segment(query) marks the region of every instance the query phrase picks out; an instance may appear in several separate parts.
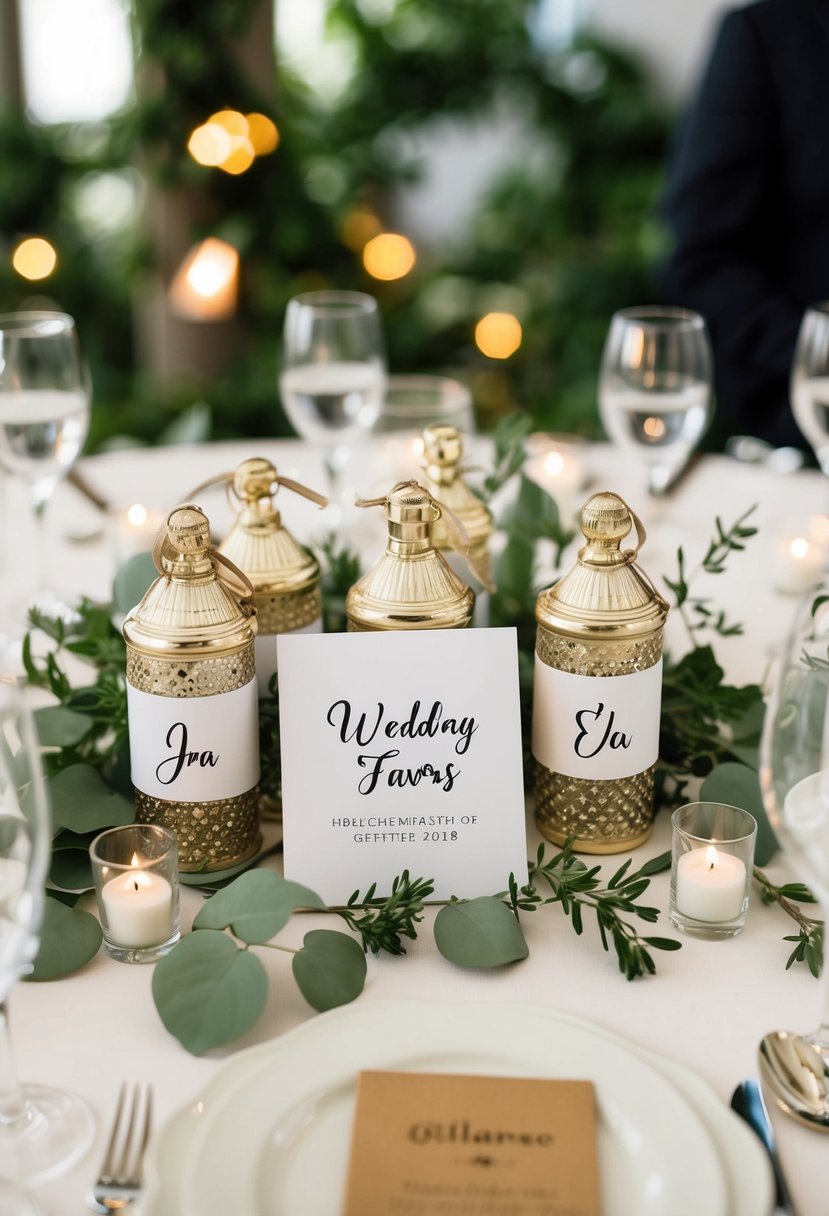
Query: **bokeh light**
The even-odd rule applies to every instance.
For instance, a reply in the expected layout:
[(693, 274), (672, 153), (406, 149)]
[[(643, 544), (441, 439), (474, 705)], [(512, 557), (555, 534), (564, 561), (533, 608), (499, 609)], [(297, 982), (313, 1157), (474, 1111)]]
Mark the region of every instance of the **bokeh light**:
[(239, 257), (236, 248), (219, 238), (209, 237), (191, 249), (174, 276), (169, 292), (172, 309), (179, 317), (199, 321), (216, 321), (226, 319), (235, 315), (238, 299)]
[(12, 265), (15, 271), (24, 278), (31, 281), (41, 280), (49, 276), (54, 270), (57, 264), (57, 254), (55, 249), (48, 240), (40, 237), (30, 237), (21, 241), (14, 250), (12, 257)]
[(341, 235), (344, 243), (347, 247), (356, 251), (362, 251), (366, 244), (381, 231), (380, 220), (373, 211), (363, 208), (359, 208), (350, 212), (343, 221), (341, 228)]
[(193, 131), (188, 142), (188, 150), (193, 159), (201, 165), (212, 167), (219, 166), (230, 154), (232, 150), (232, 138), (222, 125), (215, 122), (209, 121)]
[(225, 172), (232, 175), (238, 175), (246, 171), (254, 161), (255, 155), (252, 143), (247, 136), (234, 136), (231, 140), (232, 146), (230, 154), (226, 157), (218, 167)]
[(279, 141), (279, 132), (272, 120), (263, 114), (254, 112), (247, 115), (248, 137), (257, 156), (269, 154), (275, 150)]
[(367, 242), (363, 251), (363, 264), (368, 274), (379, 280), (390, 281), (402, 278), (411, 271), (416, 261), (415, 249), (407, 237), (400, 234), (385, 232), (376, 236)]
[(490, 312), (479, 320), (475, 329), (475, 342), (483, 354), (492, 359), (507, 359), (518, 350), (522, 341), (522, 327), (516, 316), (507, 312)]
[(245, 116), (239, 112), (231, 109), (226, 109), (214, 113), (209, 117), (208, 122), (216, 124), (223, 128), (230, 136), (241, 136), (247, 138), (249, 134), (248, 122)]

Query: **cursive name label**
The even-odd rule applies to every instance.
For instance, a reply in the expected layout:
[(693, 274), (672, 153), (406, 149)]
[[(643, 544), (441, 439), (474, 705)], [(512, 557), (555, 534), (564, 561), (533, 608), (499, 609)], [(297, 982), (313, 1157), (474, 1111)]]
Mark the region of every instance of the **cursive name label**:
[(307, 636), (281, 635), (278, 641), (285, 876), (311, 887), (330, 903), (345, 903), (355, 890), (376, 883), (378, 892), (389, 892), (394, 878), (404, 870), (435, 879), (435, 898), (470, 897), (502, 888), (505, 874), (526, 875), (526, 848), (515, 632), (506, 628)]
[(171, 698), (143, 692), (128, 685), (128, 710), (132, 781), (136, 788), (149, 796), (184, 802), (213, 801), (235, 796), (253, 788), (259, 780), (257, 685), (254, 679), (242, 688), (206, 697)]
[(534, 690), (532, 751), (535, 758), (552, 771), (575, 778), (607, 780), (629, 777), (650, 767), (658, 757), (662, 661), (643, 671), (614, 677), (585, 677), (551, 668), (536, 657)]

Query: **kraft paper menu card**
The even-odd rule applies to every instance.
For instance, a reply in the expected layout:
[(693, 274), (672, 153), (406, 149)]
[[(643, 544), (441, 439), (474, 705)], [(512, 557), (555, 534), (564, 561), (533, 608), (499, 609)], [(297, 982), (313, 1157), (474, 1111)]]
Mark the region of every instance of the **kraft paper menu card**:
[(598, 1170), (596, 1116), (593, 1083), (586, 1081), (391, 1072), (364, 1072), (359, 1075), (344, 1216), (578, 1216), (601, 1216)]

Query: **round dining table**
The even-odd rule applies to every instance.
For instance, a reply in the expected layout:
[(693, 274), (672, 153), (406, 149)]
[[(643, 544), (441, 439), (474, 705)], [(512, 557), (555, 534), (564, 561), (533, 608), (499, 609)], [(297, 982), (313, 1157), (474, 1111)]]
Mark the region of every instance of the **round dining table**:
[[(628, 982), (619, 971), (615, 954), (603, 952), (594, 919), (587, 913), (583, 936), (576, 936), (558, 907), (549, 907), (523, 919), (530, 954), (524, 961), (492, 970), (464, 970), (443, 959), (430, 932), (435, 910), (430, 908), (405, 957), (369, 956), (365, 989), (353, 1008), (387, 1000), (453, 1005), (547, 1008), (587, 1021), (693, 1071), (727, 1108), (736, 1084), (758, 1074), (758, 1046), (763, 1035), (778, 1027), (805, 1033), (817, 1024), (819, 985), (803, 964), (785, 970), (793, 924), (778, 908), (763, 905), (755, 887), (744, 931), (732, 939), (712, 941), (683, 937), (680, 951), (655, 953), (657, 975)], [(271, 982), (266, 1010), (254, 1028), (240, 1040), (199, 1058), (189, 1054), (164, 1028), (151, 998), (152, 967), (114, 962), (102, 949), (94, 960), (72, 976), (48, 983), (19, 982), (12, 991), (8, 1010), (19, 1077), (70, 1089), (82, 1095), (94, 1112), (98, 1134), (88, 1155), (69, 1172), (37, 1190), (47, 1216), (80, 1216), (103, 1153), (121, 1081), (152, 1082), (156, 1098), (151, 1148), (157, 1148), (171, 1115), (192, 1103), (236, 1052), (281, 1037), (316, 1017), (291, 979), (289, 953), (259, 951)], [(714, 641), (717, 655), (732, 683), (764, 682), (795, 615), (798, 588), (808, 580), (787, 547), (786, 532), (826, 526), (827, 485), (817, 471), (781, 472), (715, 455), (699, 458), (667, 496), (649, 500), (637, 465), (606, 445), (585, 446), (576, 486), (569, 485), (563, 510), (570, 512), (594, 490), (614, 489), (634, 507), (649, 531), (638, 561), (657, 584), (675, 575), (677, 546), (682, 544), (688, 571), (700, 564), (718, 517), (727, 526), (751, 507), (758, 535), (729, 557), (725, 574), (694, 576), (694, 594), (709, 595), (744, 632)], [(298, 441), (274, 440), (123, 450), (86, 458), (79, 465), (80, 474), (109, 506), (104, 513), (65, 481), (57, 490), (47, 515), (50, 574), (59, 593), (107, 600), (118, 561), (149, 544), (150, 527), (174, 506), (194, 499), (195, 486), (228, 473), (246, 456), (268, 456), (282, 474), (324, 489), (321, 455)], [(771, 1112), (798, 1216), (824, 1216), (829, 1204), (829, 1142), (775, 1110)], [(370, 562), (383, 546), (383, 513), (330, 507), (322, 516), (312, 503), (280, 491), (285, 522), (298, 538), (309, 544), (336, 522)], [(400, 440), (380, 439), (353, 456), (344, 487), (370, 497), (383, 492), (403, 469)], [(26, 546), (21, 490), (11, 484), (5, 488), (8, 520), (3, 577), (24, 584), (31, 555)], [(633, 853), (635, 867), (670, 848), (670, 813), (660, 810), (652, 838)], [(278, 939), (289, 947), (299, 946), (308, 929), (331, 926), (331, 917), (305, 912), (292, 918)], [(231, 519), (231, 508), (220, 485), (196, 495), (220, 535)], [(659, 924), (648, 931), (674, 937), (668, 918), (669, 874), (654, 876), (645, 901), (660, 907)], [(186, 933), (204, 898), (197, 888), (182, 887), (182, 929)], [(666, 631), (666, 648), (677, 655), (689, 644), (676, 612)], [(779, 854), (767, 869), (777, 881), (794, 877)], [(488, 443), (474, 441), (469, 464), (486, 464)], [(527, 844), (531, 855), (540, 840), (528, 805)], [(608, 876), (624, 858), (599, 858)], [(576, 542), (564, 554), (564, 570), (575, 560)], [(132, 511), (136, 502), (146, 507), (147, 520)]]

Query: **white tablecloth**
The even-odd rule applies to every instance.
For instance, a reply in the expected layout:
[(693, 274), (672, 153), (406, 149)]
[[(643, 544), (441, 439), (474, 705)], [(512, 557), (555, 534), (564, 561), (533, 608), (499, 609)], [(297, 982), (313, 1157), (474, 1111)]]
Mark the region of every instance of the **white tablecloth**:
[[(761, 1036), (772, 1027), (808, 1031), (817, 1021), (818, 984), (801, 965), (786, 973), (788, 918), (755, 899), (743, 935), (721, 943), (684, 939), (681, 951), (657, 956), (658, 976), (629, 984), (617, 970), (615, 955), (604, 955), (589, 915), (583, 937), (576, 938), (558, 908), (524, 918), (531, 956), (519, 965), (487, 973), (461, 971), (442, 959), (430, 938), (431, 912), (406, 958), (369, 957), (364, 1002), (390, 997), (431, 1001), (536, 1003), (576, 1013), (690, 1067), (706, 1080), (726, 1104), (737, 1081), (757, 1073), (756, 1049)], [(98, 1119), (98, 1135), (92, 1154), (71, 1173), (39, 1191), (49, 1216), (74, 1216), (84, 1211), (84, 1194), (100, 1161), (120, 1079), (152, 1080), (157, 1096), (157, 1134), (167, 1116), (194, 1096), (219, 1067), (231, 1048), (197, 1060), (165, 1032), (150, 997), (152, 968), (114, 963), (102, 953), (74, 977), (46, 985), (18, 984), (10, 1000), (13, 1040), (20, 1076), (74, 1089), (88, 1100)], [(589, 451), (590, 488), (617, 488), (643, 516), (651, 534), (640, 561), (653, 578), (674, 571), (673, 550), (681, 539), (691, 569), (701, 559), (716, 514), (727, 524), (754, 502), (760, 533), (743, 554), (732, 555), (727, 575), (695, 584), (747, 625), (745, 635), (718, 643), (718, 653), (734, 680), (762, 679), (771, 653), (787, 631), (796, 601), (771, 589), (772, 532), (783, 516), (803, 521), (826, 508), (825, 483), (816, 472), (780, 477), (721, 458), (704, 459), (668, 501), (649, 505), (629, 462), (602, 447)], [(320, 484), (318, 466), (309, 450), (284, 442), (141, 451), (88, 459), (82, 468), (97, 487), (126, 507), (134, 501), (165, 509), (185, 499), (194, 484), (252, 454), (270, 455), (282, 472)], [(50, 529), (56, 584), (95, 596), (107, 596), (112, 566), (112, 540), (75, 543), (64, 539), (96, 529), (98, 518), (70, 486), (61, 486), (50, 509)], [(825, 1140), (780, 1116), (775, 1119), (787, 1171), (801, 1216), (824, 1216), (829, 1202), (829, 1154)], [(291, 979), (289, 955), (261, 950), (271, 983), (267, 1009), (258, 1026), (233, 1049), (265, 1041), (314, 1016)], [(291, 529), (306, 541), (320, 524), (313, 506), (284, 493), (280, 502)], [(669, 847), (669, 817), (662, 813), (651, 841), (637, 852), (637, 863)], [(331, 924), (327, 918), (296, 917), (279, 940), (298, 946), (307, 929)], [(221, 529), (229, 516), (221, 493), (200, 496)], [(362, 513), (378, 517), (363, 521), (361, 543), (381, 544), (381, 513)], [(647, 900), (667, 909), (668, 876), (655, 878)], [(201, 904), (201, 896), (185, 887), (182, 904), (185, 929)], [(357, 474), (360, 491), (377, 493), (377, 465)], [(678, 619), (669, 630), (668, 647), (684, 645)], [(539, 839), (530, 821), (530, 848)], [(656, 931), (671, 933), (665, 916)], [(771, 873), (785, 874), (780, 861)]]

